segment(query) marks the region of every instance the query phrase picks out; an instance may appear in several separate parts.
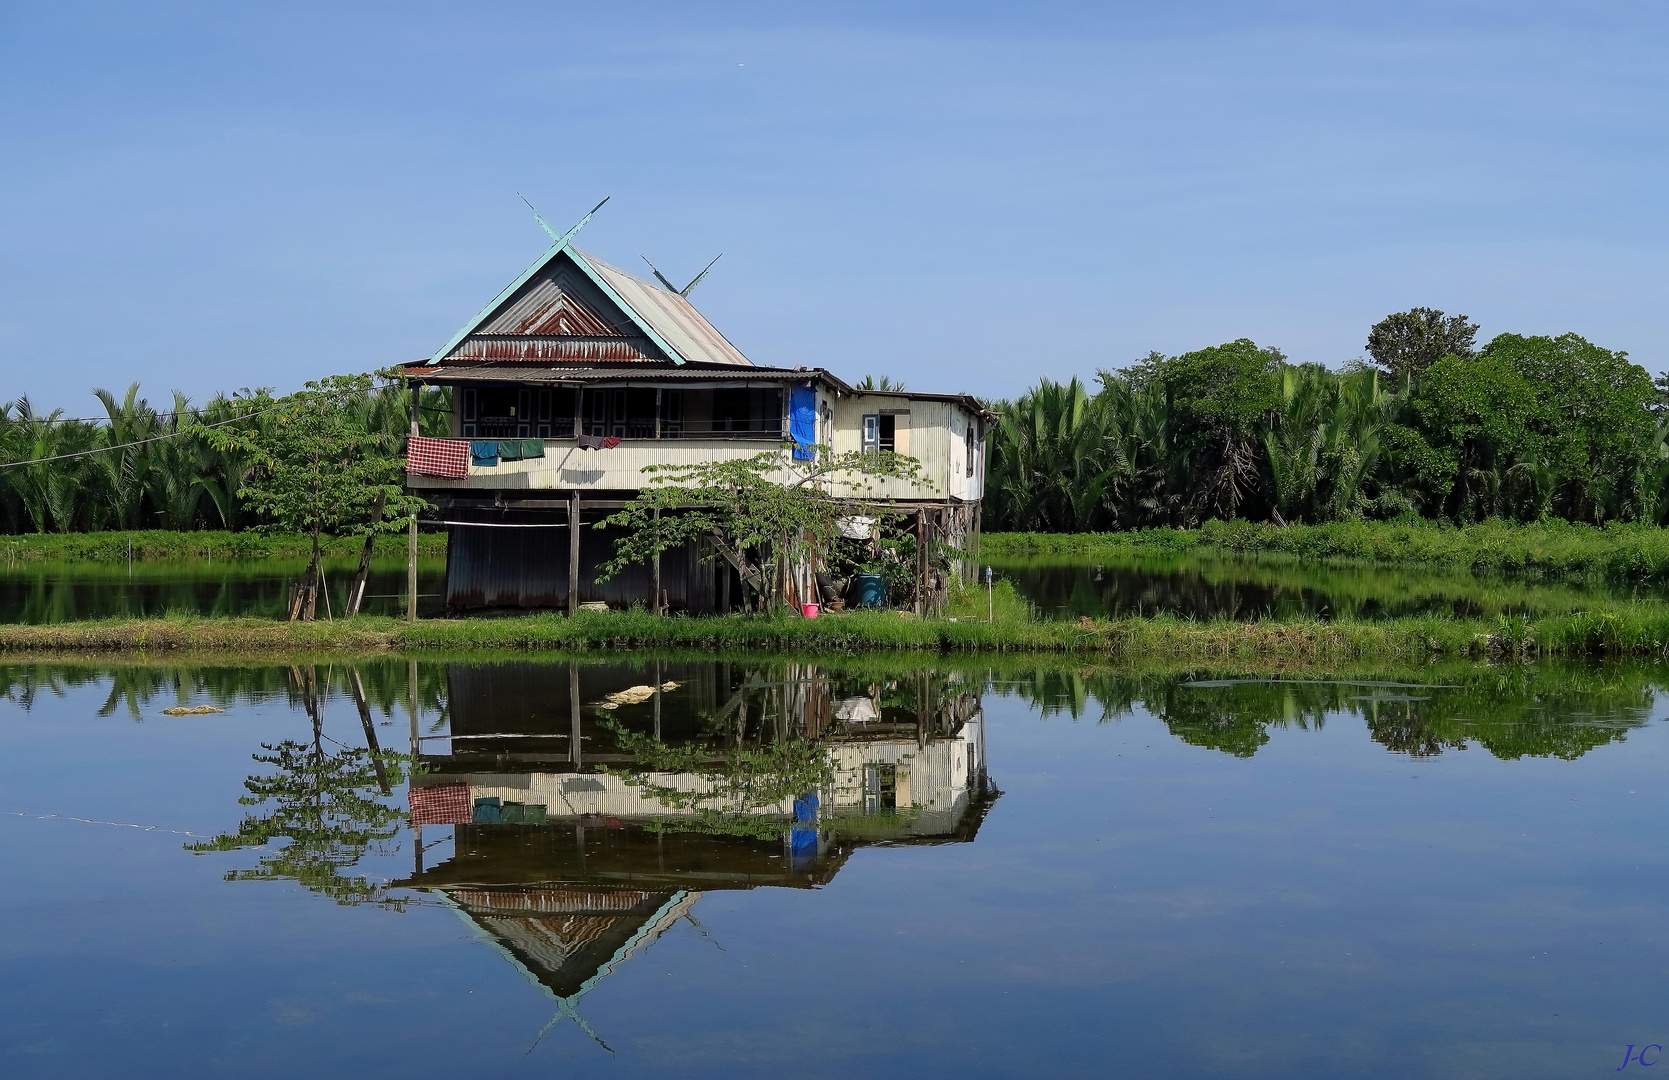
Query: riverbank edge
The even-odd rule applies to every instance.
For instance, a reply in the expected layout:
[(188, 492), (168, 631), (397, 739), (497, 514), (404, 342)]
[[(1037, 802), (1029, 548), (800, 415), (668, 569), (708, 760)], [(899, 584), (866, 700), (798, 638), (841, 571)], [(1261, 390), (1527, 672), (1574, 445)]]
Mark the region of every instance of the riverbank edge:
[(1669, 605), (1643, 604), (1529, 620), (1406, 619), (1378, 621), (1271, 620), (1258, 622), (1194, 621), (1171, 618), (1042, 622), (919, 620), (888, 613), (853, 613), (810, 620), (794, 616), (659, 617), (641, 611), (430, 620), (409, 624), (392, 618), (368, 617), (313, 624), (178, 616), (0, 627), (0, 655), (45, 653), (218, 652), (234, 655), (261, 652), (365, 653), (491, 650), (506, 652), (683, 649), (858, 654), (869, 652), (1007, 653), (1214, 661), (1408, 660), (1669, 655)]

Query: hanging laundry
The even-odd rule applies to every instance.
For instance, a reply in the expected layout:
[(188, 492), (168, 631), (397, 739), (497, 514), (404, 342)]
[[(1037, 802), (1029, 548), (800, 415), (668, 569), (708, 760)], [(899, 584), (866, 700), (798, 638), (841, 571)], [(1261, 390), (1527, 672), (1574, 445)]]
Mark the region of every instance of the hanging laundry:
[(467, 823), (471, 820), (472, 812), (469, 786), (463, 782), (425, 787), (413, 787), (407, 792), (412, 826), (433, 825), (446, 825)]
[(544, 457), (544, 443), (542, 439), (531, 438), (525, 439), (498, 440), (498, 455), (502, 461), (510, 461), (539, 458)]
[(470, 443), (464, 440), (411, 437), (408, 441), (407, 471), (414, 474), (453, 479), (467, 479)]
[(475, 799), (472, 818), (473, 823), (499, 823), (501, 819), (501, 801), (499, 797), (484, 797)]
[(487, 467), (499, 465), (499, 443), (495, 440), (475, 440), (470, 443), (471, 464), (480, 467)]

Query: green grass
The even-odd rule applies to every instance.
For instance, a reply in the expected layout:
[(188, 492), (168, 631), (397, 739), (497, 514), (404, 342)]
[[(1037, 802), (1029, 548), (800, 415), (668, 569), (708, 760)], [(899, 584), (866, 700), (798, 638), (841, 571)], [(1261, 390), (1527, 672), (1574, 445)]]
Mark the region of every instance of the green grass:
[(1493, 520), (1461, 528), (1433, 523), (1347, 522), (1283, 527), (1265, 523), (1213, 521), (1195, 530), (1151, 529), (1117, 533), (1082, 534), (991, 533), (981, 537), (980, 555), (996, 559), (1047, 555), (1094, 559), (1146, 553), (1191, 553), (1288, 560), (1310, 563), (1335, 562), (1389, 566), (1438, 566), (1475, 572), (1594, 577), (1616, 582), (1669, 581), (1669, 529), (1614, 523), (1603, 528), (1560, 521), (1523, 525)]
[(415, 624), (379, 617), (300, 624), (251, 619), (217, 619), (192, 616), (0, 627), (0, 653), (228, 652), (232, 653), (432, 651), (667, 650), (751, 651), (852, 655), (870, 652), (957, 654), (1050, 654), (1144, 662), (1335, 663), (1352, 660), (1427, 662), (1440, 659), (1496, 660), (1524, 656), (1669, 656), (1669, 603), (1639, 602), (1539, 618), (1342, 620), (1195, 621), (1177, 618), (1049, 622), (1002, 618), (992, 624), (967, 618), (912, 620), (893, 613), (859, 612), (808, 620), (795, 616), (658, 617), (641, 610), (506, 618), (426, 620)]
[[(144, 530), (59, 534), (31, 534), (0, 537), (0, 559), (9, 564), (44, 562), (126, 563), (130, 550), (134, 561), (231, 560), (247, 560), (272, 558), (305, 559), (311, 555), (311, 541), (306, 535), (266, 534), (249, 532)], [(357, 558), (363, 541), (354, 537), (324, 539), (322, 549), (329, 558)], [(445, 557), (446, 533), (419, 533), (419, 555), (426, 558)], [(381, 556), (406, 555), (408, 540), (405, 534), (378, 536), (373, 552)]]

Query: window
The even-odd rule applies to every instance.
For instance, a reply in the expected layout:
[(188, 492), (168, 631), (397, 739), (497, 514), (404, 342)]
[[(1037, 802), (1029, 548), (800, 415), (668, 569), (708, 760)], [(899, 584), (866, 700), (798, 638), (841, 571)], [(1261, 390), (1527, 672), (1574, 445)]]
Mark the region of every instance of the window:
[(883, 414), (878, 417), (878, 449), (884, 452), (895, 452), (897, 441), (896, 437), (897, 427), (895, 415)]
[(465, 432), (484, 439), (508, 438), (528, 435), (528, 411), (530, 391), (517, 388), (492, 387), (478, 389), (475, 394), (476, 417), (477, 423), (475, 433)]
[(684, 413), (683, 390), (667, 390), (663, 392), (661, 410), (661, 434), (663, 438), (678, 438), (683, 436)]
[(879, 426), (880, 416), (873, 414), (862, 416), (862, 452), (874, 454), (878, 451)]
[(864, 811), (871, 814), (886, 810), (896, 810), (897, 804), (898, 768), (896, 764), (877, 764), (867, 765), (864, 769)]
[(965, 433), (965, 475), (970, 478), (975, 475), (976, 443), (974, 426), (971, 420), (967, 425)]

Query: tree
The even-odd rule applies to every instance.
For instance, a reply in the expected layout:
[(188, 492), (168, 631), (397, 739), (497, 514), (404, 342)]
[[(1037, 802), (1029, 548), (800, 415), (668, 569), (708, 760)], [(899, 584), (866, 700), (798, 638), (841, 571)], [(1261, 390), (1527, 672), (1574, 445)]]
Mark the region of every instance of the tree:
[(1177, 436), (1175, 448), (1185, 454), (1197, 482), (1189, 504), (1189, 515), (1196, 518), (1212, 514), (1233, 518), (1245, 497), (1259, 485), (1260, 430), (1281, 399), (1275, 372), (1285, 358), (1277, 349), (1261, 348), (1247, 338), (1168, 358), (1160, 367), (1159, 378), (1170, 406), (1170, 421)]
[(247, 506), (266, 516), (266, 530), (307, 533), (312, 539), (312, 557), (304, 580), (312, 582), (297, 593), (290, 618), (315, 618), (318, 591), (323, 587), (320, 548), (321, 535), (370, 535), (404, 530), (407, 520), (428, 506), (423, 499), (405, 493), (401, 435), (370, 423), (365, 410), (347, 407), (374, 390), (377, 378), (369, 375), (331, 376), (275, 403), (262, 394), (240, 402), (247, 411), (271, 410), (268, 421), (258, 432), (239, 432), (227, 427), (208, 431), (211, 442), (222, 449), (247, 449), (253, 468), (241, 491)]
[(1553, 510), (1575, 520), (1602, 521), (1608, 518), (1632, 516), (1643, 501), (1654, 426), (1651, 410), (1657, 395), (1649, 373), (1627, 360), (1627, 353), (1609, 351), (1571, 332), (1557, 337), (1502, 334), (1488, 342), (1479, 356), (1502, 362), (1523, 377), (1539, 404), (1535, 425), (1543, 447), (1542, 464), (1551, 472)]
[(918, 483), (922, 480), (918, 460), (889, 452), (834, 454), (828, 447), (814, 447), (814, 461), (794, 461), (790, 456), (791, 445), (747, 457), (680, 466), (646, 465), (647, 485), (631, 503), (595, 526), (626, 530), (616, 542), (614, 558), (598, 570), (604, 580), (630, 565), (646, 563), (665, 551), (691, 544), (712, 544), (757, 594), (774, 602), (782, 593), (765, 579), (766, 558), (773, 560), (779, 581), (793, 555), (827, 550), (837, 534), (839, 519), (860, 513), (884, 516), (886, 508), (872, 499), (878, 482), (892, 477)]
[(1479, 328), (1464, 315), (1447, 316), (1441, 311), (1420, 307), (1387, 316), (1370, 329), (1366, 347), (1375, 364), (1400, 385), (1411, 379), (1416, 379), (1438, 360), (1449, 355), (1468, 357), (1473, 356), (1475, 336)]
[(1538, 455), (1542, 449), (1543, 408), (1531, 383), (1496, 356), (1462, 357), (1449, 354), (1432, 365), (1421, 380), (1412, 405), (1427, 443), (1450, 454), (1457, 468), (1444, 510), (1452, 518), (1462, 521), (1500, 513), (1500, 483), (1503, 472), (1521, 457)]
[(905, 385), (902, 380), (895, 381), (886, 376), (877, 377), (871, 374), (864, 376), (863, 380), (856, 385), (856, 389), (862, 391), (895, 392), (901, 392), (905, 390)]

